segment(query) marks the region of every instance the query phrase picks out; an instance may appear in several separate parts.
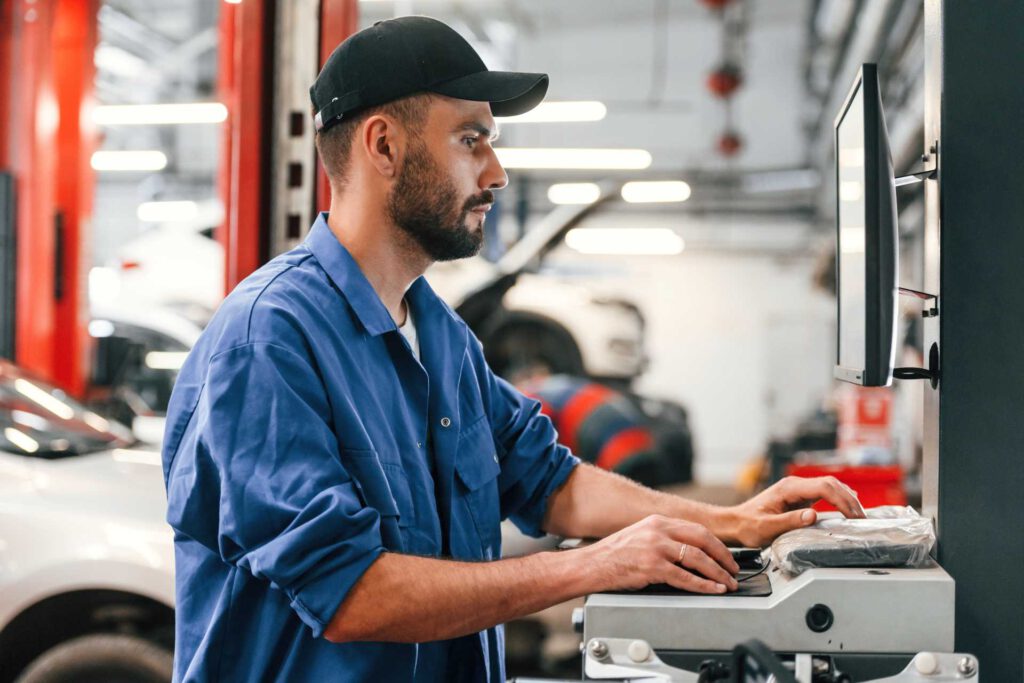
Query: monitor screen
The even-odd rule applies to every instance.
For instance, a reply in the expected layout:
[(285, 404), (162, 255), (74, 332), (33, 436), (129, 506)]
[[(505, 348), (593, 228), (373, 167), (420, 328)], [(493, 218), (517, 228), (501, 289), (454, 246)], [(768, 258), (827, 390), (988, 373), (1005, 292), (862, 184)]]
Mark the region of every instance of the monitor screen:
[(895, 183), (876, 67), (872, 64), (864, 64), (853, 83), (835, 122), (836, 168), (836, 206), (838, 326), (835, 377), (864, 386), (886, 386), (891, 384), (895, 352), (896, 310), (898, 291), (898, 242)]
[(858, 87), (849, 107), (841, 121), (837, 133), (838, 185), (838, 243), (839, 273), (838, 291), (841, 323), (838, 343), (839, 365), (848, 368), (863, 368), (866, 350), (865, 233), (866, 208), (865, 203), (865, 157), (863, 90)]

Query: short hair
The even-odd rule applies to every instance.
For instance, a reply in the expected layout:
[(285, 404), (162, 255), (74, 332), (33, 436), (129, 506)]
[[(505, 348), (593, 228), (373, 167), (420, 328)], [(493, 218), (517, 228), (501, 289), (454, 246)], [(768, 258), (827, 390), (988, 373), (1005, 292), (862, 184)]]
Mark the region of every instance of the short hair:
[(419, 93), (380, 105), (374, 106), (355, 113), (324, 131), (316, 133), (315, 142), (317, 151), (332, 185), (341, 188), (346, 184), (351, 155), (352, 145), (357, 129), (372, 115), (383, 114), (393, 117), (413, 135), (417, 135), (422, 132), (433, 97), (430, 93)]

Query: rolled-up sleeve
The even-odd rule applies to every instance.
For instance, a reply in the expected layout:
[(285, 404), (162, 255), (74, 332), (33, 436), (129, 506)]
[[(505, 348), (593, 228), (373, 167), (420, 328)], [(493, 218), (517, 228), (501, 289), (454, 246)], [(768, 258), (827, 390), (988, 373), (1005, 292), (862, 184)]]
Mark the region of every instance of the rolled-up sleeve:
[[(217, 527), (209, 530), (224, 561), (265, 580), (286, 594), (294, 610), (319, 638), (351, 588), (383, 550), (377, 511), (362, 504), (353, 481), (339, 457), (339, 444), (331, 428), (330, 407), (323, 383), (311, 361), (290, 350), (268, 343), (251, 343), (224, 351), (211, 359), (204, 394), (195, 418), (194, 471), (190, 481), (195, 514), (211, 515), (210, 508), (198, 504), (219, 497)], [(183, 505), (176, 527), (201, 526), (204, 522), (189, 514), (189, 504)]]
[(580, 461), (568, 449), (557, 442), (557, 433), (548, 417), (542, 413), (540, 403), (525, 396), (510, 384), (486, 369), (486, 398), (488, 415), (501, 456), (500, 461), (499, 488), (502, 519), (509, 518), (524, 533), (537, 538), (545, 534), (542, 525), (549, 497), (563, 484)]

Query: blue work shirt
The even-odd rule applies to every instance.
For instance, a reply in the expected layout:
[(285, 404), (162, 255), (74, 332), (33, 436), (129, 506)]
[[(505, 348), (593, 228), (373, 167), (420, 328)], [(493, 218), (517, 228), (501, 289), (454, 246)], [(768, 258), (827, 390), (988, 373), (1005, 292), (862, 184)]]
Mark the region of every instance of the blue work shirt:
[(462, 320), (419, 277), (405, 296), (421, 339), (419, 361), (350, 253), (338, 242), (321, 213), (305, 242), (256, 271), (228, 296), (184, 364), (168, 409), (163, 461), (176, 554), (176, 681), (505, 681), (503, 632), (501, 626), (457, 639), (420, 644), (365, 642), (335, 644), (323, 638), (324, 630), (354, 584), (383, 551), (468, 560), (494, 560), (500, 557), (500, 520), (509, 516), (524, 532), (538, 536), (548, 497), (567, 477), (578, 460), (556, 442), (556, 433), (538, 405), (489, 371), (480, 345)]

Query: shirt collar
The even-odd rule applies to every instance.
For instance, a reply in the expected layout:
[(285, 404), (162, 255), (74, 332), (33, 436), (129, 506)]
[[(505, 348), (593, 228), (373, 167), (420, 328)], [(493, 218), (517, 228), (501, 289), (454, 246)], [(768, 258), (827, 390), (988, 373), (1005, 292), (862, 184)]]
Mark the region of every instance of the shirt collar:
[[(374, 336), (398, 329), (396, 323), (346, 247), (339, 242), (327, 224), (328, 212), (320, 212), (306, 240), (306, 245), (341, 292), (368, 333)], [(406, 295), (417, 327), (422, 329), (425, 323), (457, 323), (459, 319), (432, 289), (424, 277), (420, 276), (412, 283)]]
[(328, 212), (320, 212), (305, 242), (311, 252), (346, 299), (360, 322), (370, 335), (376, 336), (398, 328), (387, 309), (351, 254), (337, 239), (327, 224)]

